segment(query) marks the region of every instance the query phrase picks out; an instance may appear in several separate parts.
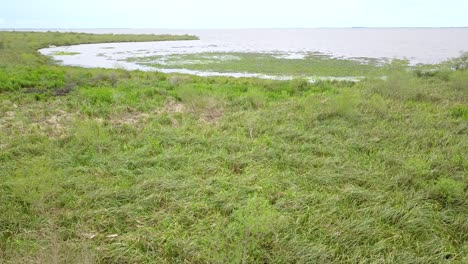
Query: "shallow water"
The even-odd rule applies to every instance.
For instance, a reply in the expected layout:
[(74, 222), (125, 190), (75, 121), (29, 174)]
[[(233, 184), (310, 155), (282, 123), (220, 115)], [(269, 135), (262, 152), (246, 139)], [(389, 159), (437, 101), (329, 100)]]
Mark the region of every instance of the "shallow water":
[[(450, 58), (459, 56), (461, 51), (468, 51), (468, 28), (357, 28), (353, 29), (259, 29), (237, 30), (168, 30), (146, 29), (90, 29), (73, 31), (93, 33), (174, 34), (191, 34), (199, 36), (201, 40), (191, 41), (180, 41), (133, 43), (93, 44), (48, 48), (40, 51), (47, 56), (60, 51), (81, 53), (73, 56), (53, 56), (56, 60), (61, 60), (62, 64), (89, 67), (122, 68), (129, 69), (156, 70), (152, 68), (125, 61), (125, 59), (133, 57), (158, 56), (212, 52), (237, 52), (272, 53), (279, 58), (302, 59), (307, 53), (318, 53), (340, 58), (408, 59), (411, 64), (430, 64), (439, 63)], [(174, 69), (157, 70), (159, 71), (188, 73), (202, 75), (245, 76), (244, 73), (205, 73), (197, 71)], [(277, 78), (289, 78), (290, 76), (277, 76)]]

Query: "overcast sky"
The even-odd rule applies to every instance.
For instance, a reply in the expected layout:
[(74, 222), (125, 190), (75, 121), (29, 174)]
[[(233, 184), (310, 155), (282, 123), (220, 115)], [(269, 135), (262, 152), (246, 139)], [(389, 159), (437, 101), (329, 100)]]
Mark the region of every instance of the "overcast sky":
[(0, 28), (167, 28), (171, 29), (180, 28), (186, 29), (205, 28), (296, 28), (319, 27), (351, 27), (355, 26), (378, 27), (445, 27), (468, 26), (468, 0), (309, 0), (233, 0), (227, 1), (215, 0), (74, 0), (2, 0), (0, 7)]

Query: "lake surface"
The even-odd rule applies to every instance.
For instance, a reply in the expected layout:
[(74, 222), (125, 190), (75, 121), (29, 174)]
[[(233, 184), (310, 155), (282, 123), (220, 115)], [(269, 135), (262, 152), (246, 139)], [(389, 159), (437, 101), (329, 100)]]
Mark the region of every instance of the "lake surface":
[[(213, 52), (226, 52), (271, 53), (284, 58), (299, 59), (310, 53), (321, 53), (337, 58), (407, 59), (412, 64), (435, 64), (460, 55), (461, 51), (468, 51), (468, 28), (336, 28), (330, 29), (321, 28), (317, 29), (250, 29), (228, 30), (171, 30), (149, 29), (102, 29), (60, 30), (91, 33), (140, 34), (190, 34), (198, 36), (201, 40), (189, 41), (179, 41), (135, 43), (90, 44), (65, 47), (57, 47), (40, 50), (44, 55), (52, 55), (63, 64), (78, 66), (151, 70), (151, 68), (126, 61), (126, 59), (134, 57), (156, 56)], [(180, 72), (201, 75), (212, 75), (218, 73), (201, 72), (169, 68), (159, 71), (172, 72)], [(59, 51), (74, 52), (81, 53), (73, 56), (57, 56), (52, 54)], [(277, 78), (288, 78), (285, 76)]]

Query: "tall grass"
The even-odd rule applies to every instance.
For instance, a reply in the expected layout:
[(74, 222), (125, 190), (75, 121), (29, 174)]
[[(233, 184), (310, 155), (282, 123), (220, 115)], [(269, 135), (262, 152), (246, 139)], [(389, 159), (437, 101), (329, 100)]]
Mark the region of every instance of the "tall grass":
[[(387, 80), (368, 79), (356, 84), (323, 81), (312, 85), (301, 80), (275, 81), (252, 79), (206, 78), (135, 71), (85, 69), (44, 65), (35, 70), (19, 65), (0, 69), (0, 201), (0, 263), (349, 263), (467, 263), (468, 257), (467, 148), (468, 150), (466, 71), (449, 71), (446, 78), (419, 75), (393, 65)], [(75, 84), (67, 93), (54, 93), (69, 83)], [(42, 35), (25, 33), (26, 39)]]

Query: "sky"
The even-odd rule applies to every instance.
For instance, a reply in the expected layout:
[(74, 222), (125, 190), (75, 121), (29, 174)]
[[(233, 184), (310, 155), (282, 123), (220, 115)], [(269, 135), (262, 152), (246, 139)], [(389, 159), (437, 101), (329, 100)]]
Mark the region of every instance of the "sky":
[(232, 28), (303, 28), (326, 27), (468, 27), (468, 0), (306, 0), (191, 0), (72, 0), (1, 0), (0, 9), (0, 28), (154, 28), (177, 29)]

